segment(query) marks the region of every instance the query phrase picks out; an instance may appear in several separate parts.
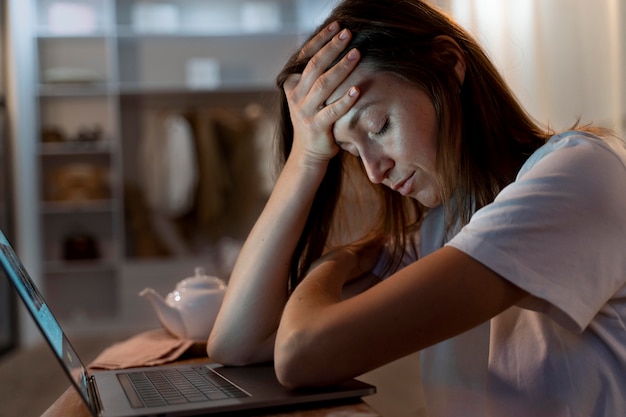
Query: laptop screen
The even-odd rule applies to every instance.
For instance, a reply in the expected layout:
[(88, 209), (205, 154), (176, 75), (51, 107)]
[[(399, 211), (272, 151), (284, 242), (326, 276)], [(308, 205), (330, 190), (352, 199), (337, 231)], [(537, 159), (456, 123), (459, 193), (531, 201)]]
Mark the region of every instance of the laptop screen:
[(89, 402), (86, 370), (76, 353), (64, 335), (62, 329), (46, 304), (41, 294), (31, 279), (3, 233), (0, 230), (0, 262), (2, 266), (1, 271), (6, 276), (16, 289), (21, 299), (39, 327), (61, 363), (85, 401)]

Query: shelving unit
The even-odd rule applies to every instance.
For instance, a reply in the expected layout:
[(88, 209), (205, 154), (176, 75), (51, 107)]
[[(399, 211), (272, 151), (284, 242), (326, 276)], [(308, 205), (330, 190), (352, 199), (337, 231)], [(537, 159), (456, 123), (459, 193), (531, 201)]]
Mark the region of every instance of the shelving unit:
[[(299, 0), (33, 0), (36, 19), (33, 30), (37, 76), (38, 139), (42, 270), (44, 287), (52, 307), (65, 326), (79, 333), (123, 326), (147, 326), (157, 320), (137, 296), (137, 291), (149, 285), (163, 293), (171, 290), (177, 281), (191, 274), (194, 265), (202, 263), (209, 273), (228, 274), (227, 267), (220, 262), (224, 237), (230, 244), (230, 253), (246, 232), (266, 196), (260, 191), (253, 201), (223, 201), (238, 218), (223, 221), (186, 251), (169, 250), (159, 254), (158, 242), (149, 242), (153, 252), (137, 251), (136, 223), (155, 220), (142, 183), (143, 140), (151, 133), (145, 122), (147, 113), (154, 112), (183, 115), (197, 134), (205, 120), (230, 109), (242, 114), (271, 116), (276, 95), (274, 79), (289, 55), (323, 18), (335, 1)], [(219, 121), (221, 131), (228, 130), (228, 141), (220, 143), (222, 153), (215, 161), (233, 159), (243, 151), (258, 152), (243, 124)], [(250, 180), (239, 175), (242, 168), (233, 163), (229, 186), (252, 187)], [(179, 220), (190, 215), (166, 220), (167, 228), (180, 227)], [(196, 172), (201, 176), (208, 174), (200, 165)], [(256, 195), (243, 188), (235, 193)]]
[(40, 209), (42, 269), (45, 292), (56, 313), (62, 321), (73, 323), (81, 321), (114, 319), (117, 314), (119, 282), (122, 260), (123, 236), (123, 213), (120, 133), (117, 106), (116, 75), (113, 60), (115, 43), (110, 7), (115, 5), (101, 0), (71, 1), (35, 0), (36, 21), (35, 34), (39, 121), (38, 153), (40, 185)]

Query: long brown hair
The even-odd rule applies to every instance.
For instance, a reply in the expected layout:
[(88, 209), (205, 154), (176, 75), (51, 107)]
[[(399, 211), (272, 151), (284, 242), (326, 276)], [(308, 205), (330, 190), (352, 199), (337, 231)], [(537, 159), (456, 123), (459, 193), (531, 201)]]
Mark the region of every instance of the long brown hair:
[[(437, 168), (444, 202), (449, 221), (458, 218), (466, 224), (474, 211), (493, 201), (502, 188), (511, 182), (524, 161), (548, 139), (550, 133), (539, 126), (521, 107), (503, 79), (476, 41), (463, 29), (442, 12), (420, 0), (343, 0), (315, 32), (335, 21), (352, 32), (352, 39), (345, 52), (357, 47), (362, 56), (360, 64), (374, 70), (394, 73), (412, 85), (425, 91), (434, 103), (438, 118)], [(314, 260), (321, 255), (327, 243), (340, 198), (344, 171), (353, 157), (341, 152), (331, 162), (315, 198), (302, 235), (292, 258), (291, 269), (292, 285), (296, 285)], [(427, 209), (414, 200), (405, 198), (383, 186), (374, 186), (380, 199), (378, 219), (373, 232), (393, 237), (394, 254), (401, 254), (409, 232), (420, 224)], [(292, 147), (293, 129), (284, 92), (281, 96), (281, 123), (278, 137), (282, 161), (286, 160)], [(288, 75), (302, 72), (308, 61), (295, 53), (276, 79), (281, 91)], [(455, 47), (463, 56), (466, 66), (465, 80), (461, 85), (454, 69), (458, 56), (450, 52)]]

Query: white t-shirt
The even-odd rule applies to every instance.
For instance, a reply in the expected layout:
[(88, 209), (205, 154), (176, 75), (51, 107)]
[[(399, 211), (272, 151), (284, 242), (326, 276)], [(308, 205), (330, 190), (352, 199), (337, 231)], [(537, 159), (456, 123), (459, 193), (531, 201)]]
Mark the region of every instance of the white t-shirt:
[(493, 416), (582, 416), (587, 417), (626, 416), (626, 150), (619, 140), (604, 141), (580, 132), (568, 132), (554, 137), (525, 163), (514, 182), (501, 191), (493, 203), (476, 212), (469, 223), (447, 244), (461, 250), (528, 292), (530, 296), (491, 321), (486, 407)]
[[(478, 211), (467, 226), (448, 243), (475, 258), (532, 295), (485, 325), (421, 351), (421, 383), (425, 403), (420, 408), (427, 409), (429, 417), (540, 416), (626, 416), (626, 151), (622, 142), (616, 139), (601, 140), (580, 132), (567, 132), (550, 139), (547, 144), (533, 154), (521, 169), (515, 182), (504, 189), (493, 203)], [(402, 267), (446, 245), (444, 210), (438, 207), (429, 211), (411, 247), (407, 248)], [(382, 256), (379, 266), (383, 264), (387, 254)]]
[[(393, 375), (383, 375), (383, 378), (366, 380), (377, 385), (379, 389), (379, 396), (389, 392), (406, 391), (405, 396), (393, 395), (395, 409), (399, 400), (407, 411), (406, 415), (414, 415), (418, 417), (486, 417), (486, 393), (489, 347), (489, 322), (467, 332), (420, 351), (418, 355), (410, 355), (402, 359), (401, 367), (410, 368), (419, 368), (420, 381), (400, 381)], [(440, 206), (429, 210), (419, 230), (407, 246), (399, 269), (408, 265), (442, 247), (450, 236), (446, 229), (444, 207)], [(387, 278), (382, 272), (383, 266), (392, 255), (384, 251), (372, 272), (376, 276)], [(375, 403), (371, 404), (384, 415), (385, 409)], [(419, 360), (418, 366), (405, 362)], [(398, 373), (395, 367), (391, 365), (390, 372)]]

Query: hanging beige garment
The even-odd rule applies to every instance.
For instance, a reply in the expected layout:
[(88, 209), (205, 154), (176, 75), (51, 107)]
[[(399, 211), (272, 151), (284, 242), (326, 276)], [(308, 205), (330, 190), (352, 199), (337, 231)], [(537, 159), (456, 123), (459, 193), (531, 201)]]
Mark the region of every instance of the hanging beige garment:
[(195, 210), (198, 231), (214, 240), (220, 237), (224, 232), (223, 216), (226, 211), (226, 197), (232, 185), (231, 177), (226, 160), (215, 129), (215, 123), (211, 114), (212, 110), (208, 109), (198, 109), (192, 116), (192, 122), (195, 133), (198, 153), (199, 167), (199, 181), (197, 189)]
[(232, 180), (232, 185), (228, 194), (228, 214), (225, 218), (229, 225), (230, 237), (245, 237), (249, 231), (260, 212), (262, 205), (259, 170), (258, 169), (258, 154), (254, 140), (254, 123), (234, 109), (214, 109), (212, 114), (217, 134), (219, 138)]
[(251, 103), (246, 107), (245, 112), (246, 117), (253, 125), (253, 145), (255, 150), (257, 170), (258, 171), (260, 192), (265, 196), (269, 196), (274, 186), (278, 173), (278, 167), (275, 162), (275, 154), (274, 150), (277, 125), (277, 118), (266, 110), (261, 104)]
[(198, 165), (195, 146), (195, 142), (191, 128), (187, 120), (182, 116), (178, 114), (160, 111), (148, 111), (145, 116), (144, 123), (144, 132), (141, 145), (141, 172), (142, 184), (149, 207), (162, 215), (173, 218), (186, 214), (194, 205), (195, 192), (198, 182)]

